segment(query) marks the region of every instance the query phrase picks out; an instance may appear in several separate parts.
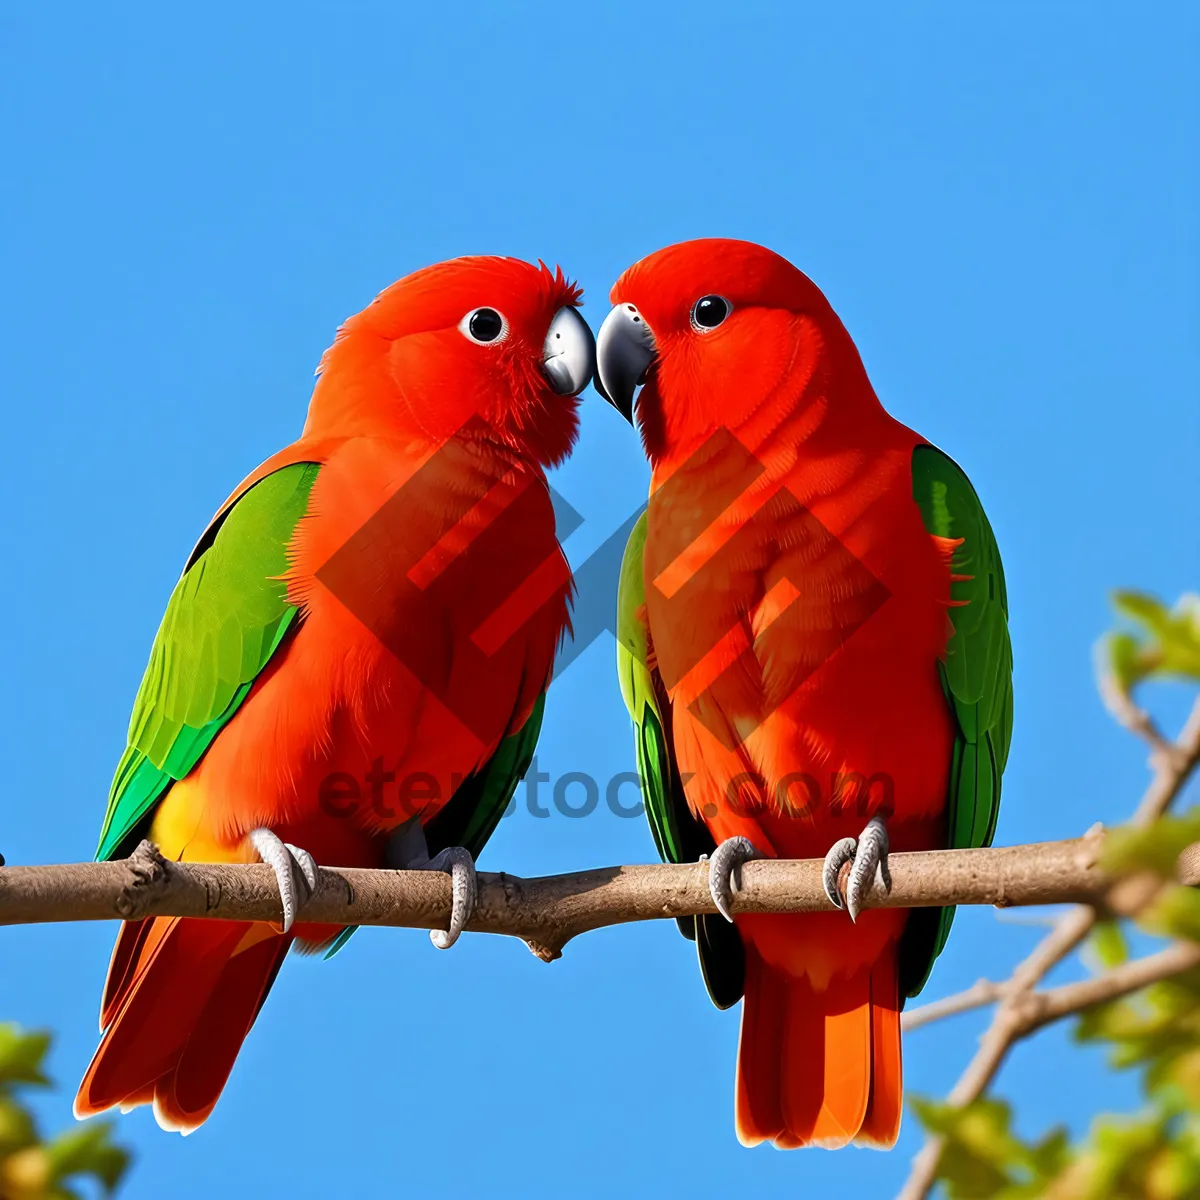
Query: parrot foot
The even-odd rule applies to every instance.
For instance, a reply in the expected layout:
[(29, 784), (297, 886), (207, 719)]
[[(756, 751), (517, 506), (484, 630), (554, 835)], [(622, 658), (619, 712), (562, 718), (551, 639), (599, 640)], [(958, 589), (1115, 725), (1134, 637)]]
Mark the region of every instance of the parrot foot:
[(710, 894), (719, 912), (728, 922), (733, 923), (731, 907), (735, 887), (734, 874), (738, 874), (738, 886), (740, 886), (740, 868), (742, 864), (760, 856), (750, 839), (738, 836), (726, 839), (714, 851), (711, 857), (703, 856), (701, 861), (707, 859), (709, 866), (709, 886)]
[(474, 913), (478, 895), (477, 874), (473, 859), (469, 851), (463, 847), (453, 846), (444, 849), (425, 863), (420, 865), (418, 869), (444, 871), (452, 876), (452, 905), (448, 931), (430, 930), (430, 940), (437, 949), (447, 949), (454, 944)]
[[(847, 837), (834, 844), (825, 858), (822, 879), (825, 892), (836, 907), (847, 911), (852, 921), (856, 921), (864, 899), (875, 883), (887, 894), (891, 889), (891, 878), (888, 866), (889, 840), (885, 823), (880, 817), (870, 819), (858, 839)], [(840, 872), (847, 863), (852, 864), (846, 884), (844, 899), (840, 889)]]
[(310, 898), (318, 883), (318, 869), (314, 859), (308, 852), (292, 844), (284, 842), (268, 828), (259, 828), (249, 833), (249, 840), (263, 863), (269, 865), (275, 873), (279, 889), (283, 913), (283, 933), (289, 932), (299, 908)]
[(430, 930), (430, 938), (434, 946), (440, 949), (447, 949), (454, 944), (474, 913), (477, 902), (477, 873), (470, 851), (460, 846), (447, 847), (431, 858), (420, 819), (415, 817), (392, 832), (385, 854), (385, 864), (395, 869), (412, 870), (434, 870), (450, 873), (452, 882), (452, 906), (448, 931)]

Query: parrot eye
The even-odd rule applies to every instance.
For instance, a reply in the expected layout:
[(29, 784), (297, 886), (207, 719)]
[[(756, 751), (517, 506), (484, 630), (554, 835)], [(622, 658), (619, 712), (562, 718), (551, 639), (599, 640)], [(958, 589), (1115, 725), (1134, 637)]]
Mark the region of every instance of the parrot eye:
[(504, 339), (508, 332), (508, 324), (502, 315), (491, 307), (482, 307), (469, 312), (459, 324), (460, 331), (471, 340), (480, 344), (493, 343)]
[(698, 300), (693, 307), (691, 315), (691, 322), (694, 328), (700, 332), (717, 327), (728, 317), (732, 307), (726, 299), (718, 295), (706, 295)]

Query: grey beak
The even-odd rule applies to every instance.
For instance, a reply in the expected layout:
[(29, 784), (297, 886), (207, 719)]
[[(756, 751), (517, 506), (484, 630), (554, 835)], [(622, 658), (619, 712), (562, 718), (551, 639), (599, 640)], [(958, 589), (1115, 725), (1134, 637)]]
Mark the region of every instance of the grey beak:
[(601, 326), (597, 341), (597, 371), (596, 390), (632, 424), (633, 420), (633, 402), (636, 388), (642, 383), (656, 356), (655, 335), (633, 304), (621, 304), (610, 311)]
[(586, 387), (594, 372), (595, 364), (595, 342), (589, 326), (574, 307), (566, 306), (559, 309), (551, 323), (544, 343), (542, 367), (555, 392), (561, 395), (576, 395)]

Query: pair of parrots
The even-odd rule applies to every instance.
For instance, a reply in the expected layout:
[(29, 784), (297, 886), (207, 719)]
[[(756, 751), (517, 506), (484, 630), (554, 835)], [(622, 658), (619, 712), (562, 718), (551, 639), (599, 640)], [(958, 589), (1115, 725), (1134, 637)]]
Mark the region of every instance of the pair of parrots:
[[(618, 661), (653, 838), (664, 860), (707, 859), (716, 913), (683, 921), (715, 1004), (743, 1003), (735, 1111), (739, 1139), (785, 1146), (895, 1143), (902, 1107), (900, 1008), (923, 984), (948, 935), (953, 910), (859, 909), (877, 876), (886, 887), (888, 851), (988, 845), (993, 835), (1013, 713), (1004, 577), (994, 537), (976, 494), (958, 465), (882, 409), (851, 338), (818, 288), (787, 260), (753, 243), (712, 238), (668, 247), (636, 263), (619, 278), (596, 340), (578, 312), (582, 294), (558, 272), (497, 256), (451, 260), (404, 277), (343, 326), (322, 360), (302, 436), (241, 483), (200, 538), (169, 601), (138, 696), (105, 817), (98, 858), (119, 858), (148, 836), (170, 860), (270, 863), (280, 884), (283, 924), (159, 918), (125, 924), (116, 943), (102, 1002), (103, 1037), (75, 1100), (78, 1116), (151, 1102), (162, 1126), (187, 1132), (208, 1118), (288, 950), (338, 945), (348, 932), (303, 921), (318, 865), (446, 869), (455, 879), (452, 921), (433, 941), (447, 947), (471, 917), (474, 864), (533, 755), (556, 651), (570, 623), (571, 575), (558, 543), (545, 471), (568, 456), (576, 437), (578, 396), (595, 372), (598, 391), (632, 423), (635, 411), (653, 474), (647, 511), (631, 535), (619, 581)], [(831, 910), (817, 915), (729, 915), (739, 865), (752, 856), (823, 857)], [(355, 780), (421, 780), (398, 802)]]

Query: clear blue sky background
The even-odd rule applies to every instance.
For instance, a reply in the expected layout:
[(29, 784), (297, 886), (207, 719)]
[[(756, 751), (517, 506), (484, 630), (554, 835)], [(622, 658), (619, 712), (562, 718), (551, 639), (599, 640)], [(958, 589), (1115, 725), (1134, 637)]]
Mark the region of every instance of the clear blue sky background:
[[(784, 253), (818, 280), (854, 334), (884, 403), (966, 465), (991, 513), (1007, 562), (1018, 672), (1017, 729), (998, 834), (1002, 843), (1061, 837), (1128, 812), (1144, 780), (1141, 750), (1112, 729), (1093, 692), (1091, 645), (1109, 622), (1106, 590), (1131, 583), (1172, 596), (1199, 584), (1195, 486), (1200, 430), (1196, 8), (1079, 2), (1041, 5), (559, 4), (4, 5), (0, 10), (3, 470), (4, 777), (0, 848), (14, 864), (88, 858), (135, 689), (165, 600), (193, 539), (234, 482), (300, 430), (315, 364), (339, 322), (396, 277), (442, 257), (487, 251), (560, 262), (586, 286), (593, 326), (621, 269), (657, 246), (702, 234), (752, 238)], [(742, 1151), (730, 1119), (737, 1018), (708, 1006), (689, 948), (666, 922), (590, 934), (545, 967), (518, 942), (477, 936), (440, 955), (420, 932), (364, 931), (335, 962), (290, 961), (209, 1125), (188, 1141), (160, 1133), (145, 1109), (120, 1122), (138, 1157), (127, 1196), (424, 1194), (451, 1187), (480, 1195), (659, 1195), (687, 1186), (710, 1194), (887, 1196), (920, 1142), (911, 1120), (894, 1154)], [(69, 1096), (93, 1048), (98, 997), (114, 929), (80, 925), (4, 930), (0, 936), (0, 1016), (59, 1031), (51, 1067), (64, 1087), (42, 1107), (50, 1124), (69, 1122)], [(609, 776), (630, 766), (631, 744), (606, 637), (554, 686), (540, 755), (543, 770)], [(555, 484), (587, 520), (567, 549), (580, 562), (643, 498), (647, 471), (628, 427), (589, 392), (580, 447)], [(529, 875), (653, 857), (646, 826), (603, 808), (586, 820), (511, 816), (486, 851), (483, 866)], [(1018, 1053), (1002, 1079), (1030, 1131), (1134, 1100), (1134, 1089), (1056, 1030)], [(975, 910), (962, 916), (928, 993), (942, 995), (1014, 960), (1038, 932)], [(905, 1054), (912, 1089), (942, 1092), (970, 1053), (980, 1022), (967, 1017), (910, 1037)]]

